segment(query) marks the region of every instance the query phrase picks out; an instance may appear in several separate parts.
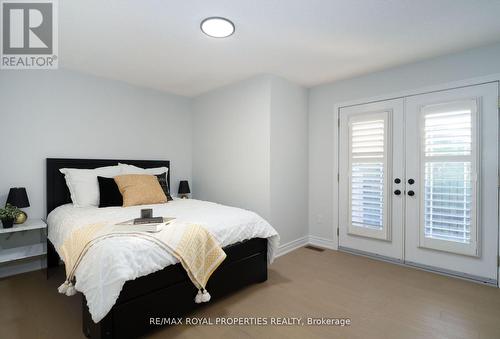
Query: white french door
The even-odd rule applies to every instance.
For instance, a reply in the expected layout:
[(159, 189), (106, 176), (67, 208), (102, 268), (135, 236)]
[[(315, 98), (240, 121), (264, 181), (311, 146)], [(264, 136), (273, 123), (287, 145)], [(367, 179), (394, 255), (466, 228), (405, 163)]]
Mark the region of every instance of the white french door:
[(493, 83), (415, 96), (406, 99), (406, 175), (407, 179), (405, 257), (406, 262), (440, 269), (483, 280), (497, 281), (498, 231), (498, 84)]
[(485, 84), (342, 108), (339, 113), (339, 248), (381, 256), (430, 269), (490, 282), (497, 282), (498, 229), (498, 83)]
[(340, 112), (340, 145), (339, 154), (340, 158), (339, 179), (340, 214), (339, 241), (340, 246), (353, 250), (372, 253), (397, 260), (403, 260), (403, 198), (401, 186), (404, 182), (403, 143), (403, 132), (404, 122), (403, 99), (399, 99), (344, 108)]

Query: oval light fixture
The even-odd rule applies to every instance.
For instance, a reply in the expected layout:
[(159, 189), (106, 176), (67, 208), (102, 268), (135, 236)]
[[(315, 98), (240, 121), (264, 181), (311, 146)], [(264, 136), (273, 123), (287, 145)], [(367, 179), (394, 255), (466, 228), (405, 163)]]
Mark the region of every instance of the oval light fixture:
[(200, 27), (202, 31), (207, 35), (211, 37), (218, 38), (224, 38), (229, 36), (233, 34), (235, 30), (234, 24), (229, 20), (225, 18), (221, 17), (211, 17), (204, 19), (201, 23)]

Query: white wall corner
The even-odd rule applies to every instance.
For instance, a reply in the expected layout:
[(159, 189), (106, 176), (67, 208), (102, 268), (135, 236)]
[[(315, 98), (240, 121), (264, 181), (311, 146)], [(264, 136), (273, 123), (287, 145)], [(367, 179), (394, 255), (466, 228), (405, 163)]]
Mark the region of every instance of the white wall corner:
[(300, 238), (299, 238), (284, 244), (281, 244), (278, 248), (277, 252), (276, 253), (276, 257), (279, 257), (299, 248), (305, 246), (309, 243), (309, 236), (305, 236)]
[(311, 245), (322, 248), (334, 250), (338, 250), (338, 246), (336, 241), (334, 239), (330, 239), (316, 236), (306, 235), (306, 236), (299, 238), (284, 244), (280, 245), (276, 253), (276, 258), (284, 255), (299, 248), (303, 247), (307, 245)]
[(314, 246), (333, 250), (337, 250), (338, 249), (338, 245), (335, 239), (329, 239), (327, 238), (310, 235), (308, 241), (309, 244)]

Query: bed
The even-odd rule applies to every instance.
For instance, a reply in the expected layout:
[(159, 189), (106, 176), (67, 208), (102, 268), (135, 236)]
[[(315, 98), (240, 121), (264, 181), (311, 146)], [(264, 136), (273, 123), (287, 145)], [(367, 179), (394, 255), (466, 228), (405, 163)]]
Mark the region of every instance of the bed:
[[(134, 274), (138, 275), (111, 290), (108, 283), (102, 283), (102, 287), (80, 272), (75, 287), (83, 292), (82, 304), (83, 332), (89, 338), (131, 338), (139, 336), (159, 326), (151, 324), (150, 318), (172, 318), (184, 316), (203, 304), (195, 304), (193, 297), (196, 293), (196, 289), (180, 264), (167, 257), (160, 269), (144, 268), (140, 265), (129, 265), (139, 267)], [(272, 259), (278, 240), (278, 236), (272, 227), (264, 225), (248, 227), (241, 226), (224, 229), (224, 223), (231, 223), (231, 214), (235, 218), (254, 218), (256, 224), (260, 222), (251, 212), (202, 201), (177, 199), (162, 206), (155, 206), (159, 210), (180, 218), (198, 220), (208, 220), (210, 224), (218, 224), (210, 229), (226, 252), (227, 258), (210, 278), (207, 288), (212, 296), (212, 302), (225, 295), (250, 284), (267, 281), (267, 265)], [(116, 214), (129, 214), (138, 212), (139, 205), (135, 209), (115, 207), (103, 209), (88, 210), (73, 207), (64, 177), (58, 170), (62, 168), (72, 168), (91, 169), (99, 167), (116, 165), (120, 162), (144, 168), (170, 167), (170, 161), (160, 161), (76, 159), (47, 159), (47, 213), (49, 217), (47, 248), (47, 278), (52, 268), (60, 264), (60, 259), (56, 250), (60, 245), (66, 228), (74, 223), (68, 221), (84, 219), (84, 215), (90, 219), (99, 217), (107, 218)], [(102, 280), (108, 267), (95, 259), (89, 259), (82, 270), (95, 270)], [(126, 255), (124, 247), (115, 245), (115, 249)], [(113, 272), (112, 261), (108, 272)], [(166, 180), (170, 183), (170, 170)], [(102, 246), (103, 251), (112, 251)], [(106, 301), (100, 306), (101, 298)], [(144, 275), (146, 269), (152, 272)], [(93, 293), (98, 287), (103, 289)], [(227, 220), (220, 219), (223, 214)], [(137, 251), (141, 250), (141, 246), (137, 246)], [(106, 258), (115, 257), (109, 254)], [(144, 254), (147, 249), (142, 248)]]

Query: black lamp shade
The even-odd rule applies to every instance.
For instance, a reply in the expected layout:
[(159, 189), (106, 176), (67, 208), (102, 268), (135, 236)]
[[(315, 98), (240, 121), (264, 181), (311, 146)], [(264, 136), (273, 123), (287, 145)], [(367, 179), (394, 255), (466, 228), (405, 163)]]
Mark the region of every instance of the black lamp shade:
[(16, 207), (21, 208), (29, 207), (30, 205), (27, 194), (26, 189), (23, 187), (18, 187), (16, 188), (12, 188), (10, 189), (6, 203)]
[(189, 185), (187, 180), (182, 180), (184, 181), (180, 181), (178, 192), (178, 194), (189, 194), (190, 192), (190, 190)]

